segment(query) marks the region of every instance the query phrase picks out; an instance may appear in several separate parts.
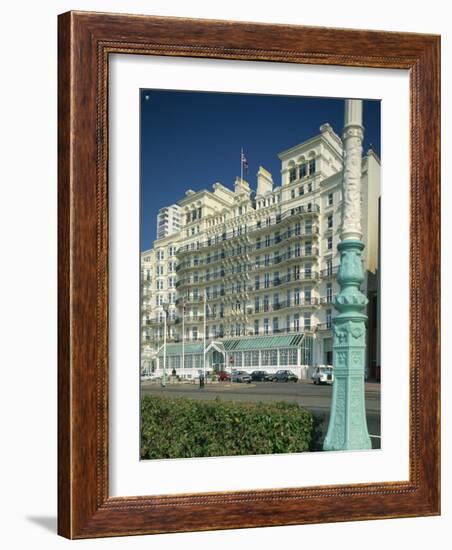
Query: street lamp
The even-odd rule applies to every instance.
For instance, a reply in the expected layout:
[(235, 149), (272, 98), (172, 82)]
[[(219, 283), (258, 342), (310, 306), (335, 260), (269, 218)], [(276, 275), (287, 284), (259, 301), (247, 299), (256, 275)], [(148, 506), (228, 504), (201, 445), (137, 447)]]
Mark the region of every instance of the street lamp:
[(339, 312), (333, 320), (333, 363), (335, 376), (330, 418), (327, 434), (323, 446), (324, 450), (359, 450), (372, 448), (368, 432), (365, 407), (364, 372), (367, 315), (362, 312), (368, 302), (366, 296), (359, 290), (364, 278), (361, 255), (365, 245), (362, 241), (361, 220), (361, 183), (363, 131), (362, 120), (362, 100), (345, 100), (345, 110), (343, 135), (344, 155), (341, 241), (338, 246), (340, 254), (340, 264), (337, 280), (341, 288), (334, 301), (335, 307)]

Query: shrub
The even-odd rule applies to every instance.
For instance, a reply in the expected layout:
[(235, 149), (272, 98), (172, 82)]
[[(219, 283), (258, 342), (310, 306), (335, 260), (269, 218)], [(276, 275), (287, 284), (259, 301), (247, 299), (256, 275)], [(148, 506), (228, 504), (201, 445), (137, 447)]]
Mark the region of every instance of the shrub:
[(280, 402), (270, 403), (240, 403), (216, 399), (212, 401), (201, 401), (184, 398), (172, 398), (144, 395), (141, 402), (141, 455), (143, 459), (181, 458), (264, 454), (302, 452), (309, 450), (314, 426), (312, 414), (295, 403)]

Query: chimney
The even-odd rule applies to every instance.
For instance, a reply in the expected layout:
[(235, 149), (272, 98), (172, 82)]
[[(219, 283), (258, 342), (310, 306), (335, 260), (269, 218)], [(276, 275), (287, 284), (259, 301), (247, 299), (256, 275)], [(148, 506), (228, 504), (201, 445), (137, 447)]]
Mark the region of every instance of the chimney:
[(273, 191), (273, 182), (271, 173), (267, 171), (264, 167), (260, 166), (257, 175), (257, 187), (256, 196), (262, 196), (269, 192)]

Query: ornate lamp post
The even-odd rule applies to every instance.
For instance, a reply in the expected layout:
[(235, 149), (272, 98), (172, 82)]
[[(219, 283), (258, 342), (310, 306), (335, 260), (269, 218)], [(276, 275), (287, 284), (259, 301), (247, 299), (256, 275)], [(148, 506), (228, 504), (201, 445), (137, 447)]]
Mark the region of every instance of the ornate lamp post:
[(328, 430), (323, 446), (324, 450), (359, 450), (372, 448), (368, 432), (365, 408), (364, 373), (367, 316), (362, 312), (368, 302), (367, 298), (360, 290), (360, 286), (364, 279), (361, 256), (364, 246), (361, 229), (361, 173), (363, 132), (362, 119), (362, 100), (345, 100), (345, 118), (343, 134), (344, 153), (343, 190), (343, 205), (341, 239), (338, 248), (340, 255), (340, 264), (337, 280), (341, 289), (335, 300), (335, 306), (339, 313), (333, 320), (333, 361), (335, 377), (331, 410)]

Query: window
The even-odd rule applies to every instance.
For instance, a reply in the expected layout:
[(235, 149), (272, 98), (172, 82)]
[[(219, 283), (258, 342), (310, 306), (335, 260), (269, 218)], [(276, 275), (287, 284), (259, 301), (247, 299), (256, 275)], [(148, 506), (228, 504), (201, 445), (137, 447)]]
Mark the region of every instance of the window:
[(256, 275), (255, 278), (255, 290), (258, 290), (260, 287), (260, 282), (259, 275)]
[(162, 250), (158, 250), (157, 253), (157, 260), (164, 260), (164, 251)]
[(295, 314), (294, 315), (294, 327), (293, 327), (295, 332), (299, 332), (300, 328), (300, 317), (298, 313), (297, 313)]
[(307, 173), (307, 167), (306, 163), (305, 163), (300, 166), (300, 178), (302, 178), (306, 177)]
[(303, 315), (304, 321), (304, 329), (306, 330), (310, 330), (311, 328), (311, 315), (309, 312), (305, 312)]
[(307, 191), (308, 193), (312, 192), (312, 182), (311, 182), (309, 183), (308, 183), (307, 187)]
[(293, 188), (291, 191), (291, 199), (295, 199), (295, 191)]
[(278, 332), (279, 324), (278, 317), (274, 317), (273, 320), (273, 333), (277, 333)]
[(265, 273), (264, 276), (264, 288), (269, 288), (270, 284), (270, 277), (269, 273)]
[(277, 362), (278, 350), (276, 349), (271, 349), (273, 350), (269, 350), (269, 353), (270, 365), (277, 366)]
[(333, 240), (332, 236), (331, 236), (327, 238), (327, 248), (328, 250), (332, 250), (333, 246)]
[(326, 288), (326, 298), (328, 303), (332, 302), (333, 295), (332, 292), (332, 283), (327, 283)]
[(279, 294), (277, 293), (275, 293), (273, 297), (273, 308), (275, 309), (279, 309)]
[(327, 220), (327, 229), (332, 229), (333, 227), (333, 217), (332, 215), (328, 215)]
[(304, 194), (304, 188), (302, 185), (299, 189), (299, 196), (303, 196)]
[(312, 241), (306, 241), (305, 246), (305, 254), (306, 256), (310, 256), (312, 253)]
[(289, 266), (287, 269), (286, 282), (290, 282), (291, 280), (291, 269)]
[(329, 193), (327, 197), (327, 206), (332, 206), (333, 204), (333, 193)]
[(326, 312), (326, 325), (327, 329), (329, 329), (331, 328), (332, 320), (332, 311), (331, 309), (327, 309)]
[(294, 233), (297, 237), (298, 236), (301, 234), (301, 226), (300, 222), (297, 222), (294, 227)]
[(306, 220), (305, 223), (305, 234), (309, 235), (312, 234), (312, 220)]
[(280, 284), (281, 282), (279, 274), (279, 272), (274, 272), (273, 277), (273, 285), (276, 286)]
[(310, 263), (306, 263), (304, 267), (304, 270), (305, 278), (311, 278), (312, 274), (312, 264)]
[(264, 295), (263, 306), (264, 311), (268, 311), (269, 309), (269, 298), (267, 294), (265, 297)]
[(327, 276), (331, 276), (333, 272), (332, 261), (332, 259), (328, 259), (326, 262), (326, 274)]
[(287, 290), (286, 297), (286, 304), (288, 307), (291, 303), (291, 291), (289, 290)]
[(296, 169), (295, 167), (291, 167), (289, 171), (289, 181), (291, 182), (295, 180), (296, 178)]
[(258, 311), (259, 313), (260, 305), (259, 297), (256, 297), (255, 300), (255, 310), (256, 314)]
[(311, 159), (309, 162), (309, 174), (314, 174), (316, 171), (316, 161), (315, 159)]
[(192, 338), (193, 340), (197, 340), (198, 336), (198, 331), (197, 327), (193, 327), (192, 330)]
[(295, 288), (294, 293), (294, 305), (300, 305), (300, 290), (299, 288)]
[(311, 304), (312, 292), (310, 287), (306, 287), (304, 291), (304, 299), (306, 304)]
[(255, 320), (254, 323), (254, 334), (257, 335), (259, 334), (259, 320)]
[(269, 333), (269, 320), (268, 318), (264, 318), (264, 334), (268, 335)]

